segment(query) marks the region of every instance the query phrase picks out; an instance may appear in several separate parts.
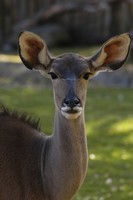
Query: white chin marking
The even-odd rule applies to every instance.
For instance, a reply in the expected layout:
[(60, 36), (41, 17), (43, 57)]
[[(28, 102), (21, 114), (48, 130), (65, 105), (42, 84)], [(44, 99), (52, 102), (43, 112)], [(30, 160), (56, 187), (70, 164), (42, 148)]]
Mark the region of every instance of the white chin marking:
[(66, 112), (70, 110), (70, 108), (66, 107), (62, 107), (61, 110), (62, 115), (67, 119), (72, 120), (77, 119), (81, 114), (83, 109), (81, 107), (75, 108), (75, 112), (76, 111), (78, 112), (72, 113)]
[(73, 113), (69, 114), (71, 113), (66, 113), (62, 111), (61, 110), (62, 115), (67, 119), (73, 120), (78, 118), (80, 116), (81, 112), (76, 113), (72, 114)]

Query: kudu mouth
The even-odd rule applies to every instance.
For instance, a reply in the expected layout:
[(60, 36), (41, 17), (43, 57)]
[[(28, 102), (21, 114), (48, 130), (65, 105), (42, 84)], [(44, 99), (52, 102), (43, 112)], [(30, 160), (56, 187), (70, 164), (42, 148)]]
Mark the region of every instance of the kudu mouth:
[(83, 110), (83, 108), (81, 107), (70, 108), (68, 107), (61, 107), (61, 112), (64, 117), (68, 119), (77, 119), (81, 114)]

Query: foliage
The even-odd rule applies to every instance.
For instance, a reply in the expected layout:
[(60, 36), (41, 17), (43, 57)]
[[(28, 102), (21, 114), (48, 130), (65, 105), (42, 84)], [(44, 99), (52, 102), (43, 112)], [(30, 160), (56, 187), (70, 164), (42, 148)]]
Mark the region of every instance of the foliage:
[[(76, 200), (129, 200), (133, 199), (133, 137), (133, 108), (132, 104), (133, 100), (133, 94), (132, 89), (112, 89), (110, 88), (106, 89), (100, 88), (96, 89), (91, 87), (88, 92), (85, 115), (86, 115), (86, 126), (88, 142), (89, 162), (88, 170), (86, 178), (84, 183), (81, 189), (75, 199)], [(5, 104), (12, 109), (16, 109), (20, 111), (26, 111), (34, 116), (39, 116), (41, 119), (42, 129), (46, 131), (49, 135), (52, 131), (54, 111), (54, 107), (52, 95), (52, 91), (49, 89), (41, 90), (43, 89), (23, 89), (17, 88), (19, 89), (5, 90), (0, 89), (0, 102)]]

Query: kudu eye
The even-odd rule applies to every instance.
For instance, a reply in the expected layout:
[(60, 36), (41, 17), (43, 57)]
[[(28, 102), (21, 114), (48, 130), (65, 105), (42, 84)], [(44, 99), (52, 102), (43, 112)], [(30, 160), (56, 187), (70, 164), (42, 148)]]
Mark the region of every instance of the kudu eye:
[(85, 80), (88, 80), (90, 75), (90, 73), (88, 72), (84, 74), (83, 77)]
[(54, 80), (59, 78), (58, 77), (54, 72), (50, 72), (47, 74), (50, 74), (52, 79)]

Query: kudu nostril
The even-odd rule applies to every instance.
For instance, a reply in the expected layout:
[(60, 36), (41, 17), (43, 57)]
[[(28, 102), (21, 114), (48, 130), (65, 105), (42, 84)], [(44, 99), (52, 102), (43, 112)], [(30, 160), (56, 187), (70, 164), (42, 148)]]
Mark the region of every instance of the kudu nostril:
[(80, 105), (80, 101), (77, 97), (75, 100), (74, 98), (74, 104), (76, 107), (79, 103)]
[(70, 104), (70, 100), (66, 98), (65, 100), (64, 98), (64, 104), (66, 104), (68, 106)]
[(74, 98), (65, 98), (63, 104), (64, 102), (64, 105), (72, 108), (78, 106), (76, 105), (80, 104), (80, 100), (76, 97)]

